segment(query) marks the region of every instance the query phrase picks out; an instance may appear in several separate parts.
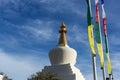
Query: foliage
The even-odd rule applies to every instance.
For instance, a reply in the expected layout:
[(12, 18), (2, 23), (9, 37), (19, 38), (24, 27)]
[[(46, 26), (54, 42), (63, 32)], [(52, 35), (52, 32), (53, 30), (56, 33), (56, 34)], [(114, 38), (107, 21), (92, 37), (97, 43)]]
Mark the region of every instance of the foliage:
[(2, 74), (3, 78), (2, 80), (13, 80), (9, 78), (7, 78), (9, 77), (3, 74), (5, 73), (1, 72), (0, 73), (1, 76)]
[(46, 73), (46, 74), (41, 72), (37, 72), (37, 73), (30, 76), (32, 77), (27, 79), (30, 80), (60, 80), (56, 78), (55, 75), (54, 75), (50, 73)]

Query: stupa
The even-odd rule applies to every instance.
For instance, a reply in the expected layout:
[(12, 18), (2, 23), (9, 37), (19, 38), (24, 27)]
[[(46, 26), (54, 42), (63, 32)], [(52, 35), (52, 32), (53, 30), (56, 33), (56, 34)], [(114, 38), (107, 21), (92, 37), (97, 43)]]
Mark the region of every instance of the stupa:
[(59, 41), (57, 46), (51, 50), (50, 49), (49, 56), (49, 57), (51, 64), (50, 66), (45, 66), (43, 70), (42, 68), (42, 73), (51, 73), (55, 74), (56, 77), (61, 80), (85, 80), (85, 79), (79, 69), (75, 67), (76, 61), (77, 53), (73, 48), (69, 47), (67, 43), (66, 34), (67, 32), (66, 27), (64, 23), (62, 23), (60, 27), (59, 34), (60, 32), (60, 36)]
[(0, 80), (2, 80), (3, 79), (3, 75), (1, 73), (0, 75)]
[(9, 77), (3, 75), (3, 73), (0, 73), (0, 80), (12, 80), (7, 78)]

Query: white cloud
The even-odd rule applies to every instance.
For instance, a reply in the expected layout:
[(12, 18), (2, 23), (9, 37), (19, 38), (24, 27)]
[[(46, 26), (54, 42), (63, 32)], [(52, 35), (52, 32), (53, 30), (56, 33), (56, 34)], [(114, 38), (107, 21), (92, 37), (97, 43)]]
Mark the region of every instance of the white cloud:
[(75, 25), (71, 28), (69, 28), (69, 32), (70, 36), (69, 34), (68, 37), (69, 41), (74, 42), (76, 42), (84, 44), (88, 46), (87, 37), (87, 31), (84, 30), (86, 29), (83, 29), (80, 25), (79, 27)]
[(53, 28), (52, 25), (55, 23), (52, 21), (45, 21), (37, 20), (33, 20), (32, 23), (26, 23), (28, 24), (21, 26), (23, 27), (19, 27), (23, 30), (21, 33), (22, 35), (28, 37), (32, 37), (32, 39), (35, 39), (41, 41), (54, 41), (56, 37), (56, 34), (54, 33), (56, 33)]
[[(49, 62), (45, 60), (47, 59), (43, 60), (45, 59), (43, 59), (42, 60), (42, 56), (39, 56), (41, 59), (36, 60), (33, 58), (39, 58), (34, 56), (29, 57), (31, 56), (21, 57), (13, 55), (10, 55), (10, 53), (5, 53), (1, 48), (0, 50), (0, 71), (4, 72), (5, 74), (14, 80), (25, 80), (32, 74), (36, 72), (41, 70), (43, 67), (45, 63), (46, 64)], [(44, 61), (44, 63), (42, 62)]]
[(0, 0), (0, 3), (3, 4), (3, 3), (6, 4), (10, 2), (15, 3), (17, 1), (15, 0)]
[(46, 40), (50, 40), (50, 36), (51, 37), (53, 33), (52, 34), (52, 30), (48, 29), (39, 29), (32, 27), (26, 27), (26, 28), (31, 34), (32, 35), (37, 38), (45, 39)]
[(120, 37), (116, 36), (120, 34), (113, 34), (115, 35), (111, 35), (109, 39), (110, 44), (116, 45), (120, 45)]
[(113, 69), (116, 69), (120, 71), (120, 67), (119, 69), (120, 65), (120, 57), (119, 59), (120, 55), (119, 52), (115, 53), (117, 52), (113, 52), (110, 54), (111, 60), (111, 61)]
[[(78, 15), (82, 17), (85, 17), (87, 15), (83, 13), (82, 12), (83, 10), (85, 13), (85, 7), (86, 7), (83, 2), (84, 1), (80, 1), (78, 2), (82, 4), (78, 6), (79, 5), (75, 5), (77, 4), (74, 0), (68, 1), (70, 0), (56, 0), (58, 1), (54, 0), (41, 0), (40, 2), (44, 3), (50, 6), (49, 8), (47, 5), (46, 9), (49, 11), (55, 13), (53, 12), (58, 12), (63, 13), (67, 12), (76, 13), (74, 14)], [(51, 4), (52, 4), (52, 5), (51, 6)]]
[(18, 42), (16, 38), (10, 35), (4, 36), (6, 35), (1, 35), (0, 33), (0, 43), (1, 45), (9, 47), (14, 48), (18, 45)]

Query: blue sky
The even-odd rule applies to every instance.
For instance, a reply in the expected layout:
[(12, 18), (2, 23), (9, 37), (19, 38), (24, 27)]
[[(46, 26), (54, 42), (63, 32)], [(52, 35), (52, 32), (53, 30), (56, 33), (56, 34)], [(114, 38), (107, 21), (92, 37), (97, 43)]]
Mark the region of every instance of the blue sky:
[[(67, 27), (68, 33), (67, 32), (68, 45), (76, 50), (78, 54), (76, 66), (78, 67), (86, 79), (86, 80), (93, 79), (92, 74), (92, 70), (91, 53), (88, 40), (87, 31), (87, 8), (86, 1), (84, 0), (0, 0), (0, 71), (4, 72), (5, 74), (14, 80), (25, 80), (32, 74), (38, 71), (41, 71), (45, 65), (50, 65), (48, 54), (49, 50), (55, 47), (57, 44), (59, 38), (59, 34), (58, 32), (60, 24), (64, 21)], [(119, 55), (120, 49), (119, 50), (120, 45), (120, 36), (119, 38), (120, 30), (120, 22), (119, 24), (120, 19), (119, 15), (120, 13), (119, 9), (120, 9), (119, 5), (120, 1), (109, 0), (105, 0), (105, 6), (107, 17), (107, 28), (109, 44), (110, 53), (113, 70), (114, 79), (117, 80), (119, 79), (120, 69), (120, 53)], [(97, 56), (97, 66), (98, 80), (102, 79), (99, 61), (99, 56)], [(93, 13), (93, 19), (95, 19), (95, 4), (94, 0), (91, 0)], [(103, 44), (104, 42), (104, 36), (103, 38)], [(106, 65), (105, 63), (105, 67), (107, 71)], [(100, 6), (100, 10), (101, 12), (101, 8)], [(101, 29), (102, 31), (103, 33), (103, 29)], [(105, 56), (105, 60), (106, 62), (106, 58)], [(94, 20), (93, 23), (95, 23)], [(104, 48), (104, 43), (103, 46)]]

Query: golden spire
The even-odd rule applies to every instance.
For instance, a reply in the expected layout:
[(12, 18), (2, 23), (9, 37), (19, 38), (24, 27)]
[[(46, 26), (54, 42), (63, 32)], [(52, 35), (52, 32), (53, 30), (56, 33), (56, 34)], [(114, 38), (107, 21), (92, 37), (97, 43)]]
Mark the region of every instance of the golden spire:
[(59, 40), (58, 45), (66, 45), (67, 43), (66, 34), (67, 30), (66, 32), (66, 27), (64, 23), (62, 23), (60, 27), (59, 34), (60, 32), (60, 36)]

